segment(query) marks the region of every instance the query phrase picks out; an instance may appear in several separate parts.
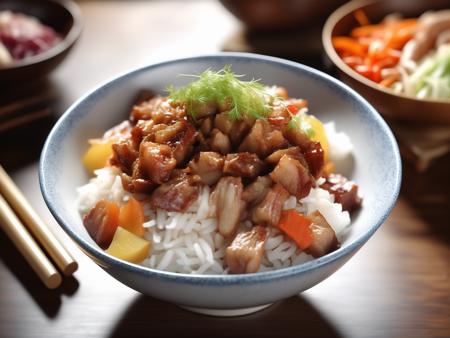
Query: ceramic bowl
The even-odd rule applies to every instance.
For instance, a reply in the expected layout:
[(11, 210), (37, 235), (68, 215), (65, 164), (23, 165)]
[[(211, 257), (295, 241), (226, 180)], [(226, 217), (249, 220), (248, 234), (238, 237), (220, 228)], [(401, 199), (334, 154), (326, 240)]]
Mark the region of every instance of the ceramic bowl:
[[(49, 134), (42, 153), (39, 172), (41, 189), (48, 207), (61, 226), (85, 253), (117, 280), (140, 292), (199, 312), (217, 315), (232, 315), (249, 313), (282, 299), (299, 293), (317, 284), (335, 272), (358, 251), (384, 221), (395, 203), (399, 190), (401, 178), (401, 164), (397, 144), (388, 126), (375, 110), (356, 92), (332, 77), (300, 64), (276, 58), (252, 54), (230, 53), (219, 54), (172, 60), (131, 71), (101, 85), (81, 98), (68, 109)], [(247, 79), (256, 78), (267, 84), (277, 84), (287, 88), (291, 96), (307, 98), (313, 113), (326, 122), (334, 120), (338, 129), (347, 132), (354, 144), (354, 166), (350, 175), (359, 185), (365, 202), (362, 208), (354, 217), (351, 230), (339, 249), (325, 256), (303, 264), (273, 271), (239, 275), (197, 275), (181, 274), (159, 271), (120, 260), (107, 254), (96, 245), (85, 230), (75, 204), (77, 187), (86, 183), (88, 178), (80, 159), (87, 146), (86, 140), (101, 135), (104, 131), (127, 117), (136, 94), (144, 88), (164, 94), (168, 85), (181, 86), (193, 80), (178, 74), (197, 74), (209, 68), (218, 70), (229, 64), (237, 74), (246, 74)]]
[(423, 13), (430, 10), (440, 10), (449, 8), (449, 0), (419, 0), (415, 1), (405, 0), (390, 1), (386, 0), (355, 0), (340, 7), (328, 18), (323, 29), (322, 40), (327, 55), (335, 66), (341, 79), (361, 94), (384, 116), (390, 119), (410, 123), (450, 125), (450, 100), (442, 100), (420, 99), (402, 94), (398, 94), (387, 88), (383, 88), (374, 82), (360, 75), (343, 62), (332, 45), (332, 36), (348, 35), (351, 30), (358, 25), (353, 14), (356, 10), (363, 10), (371, 22), (375, 23), (380, 22), (387, 14), (398, 13), (405, 17), (418, 17)]
[(246, 27), (252, 30), (264, 31), (268, 31), (288, 29), (299, 29), (310, 28), (313, 26), (321, 25), (335, 9), (348, 0), (329, 0), (325, 1), (307, 0), (248, 0), (244, 1), (240, 0), (220, 0), (224, 7), (228, 9), (233, 15), (244, 23)]
[(5, 67), (0, 67), (0, 85), (10, 85), (33, 80), (45, 76), (60, 64), (68, 54), (71, 48), (80, 36), (82, 29), (82, 22), (80, 9), (74, 2), (67, 0), (62, 1), (50, 0), (43, 0), (39, 1), (29, 0), (0, 0), (0, 11), (8, 10), (25, 14), (37, 18), (43, 23), (51, 27), (62, 36), (62, 40), (52, 48), (40, 54), (17, 61)]

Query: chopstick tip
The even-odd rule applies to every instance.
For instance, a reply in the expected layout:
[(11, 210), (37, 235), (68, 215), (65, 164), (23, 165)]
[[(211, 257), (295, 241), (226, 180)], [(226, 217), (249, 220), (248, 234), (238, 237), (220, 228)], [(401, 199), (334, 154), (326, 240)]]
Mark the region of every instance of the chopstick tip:
[(71, 261), (73, 262), (68, 263), (62, 271), (65, 276), (71, 276), (78, 268), (78, 263), (75, 261)]
[(61, 285), (62, 281), (61, 275), (57, 272), (55, 272), (48, 277), (45, 282), (46, 286), (50, 289), (55, 289)]

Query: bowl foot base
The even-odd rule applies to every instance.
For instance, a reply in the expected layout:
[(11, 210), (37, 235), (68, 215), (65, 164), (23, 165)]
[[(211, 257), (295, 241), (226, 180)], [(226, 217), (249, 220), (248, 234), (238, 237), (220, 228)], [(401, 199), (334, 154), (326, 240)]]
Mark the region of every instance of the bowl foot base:
[(210, 316), (225, 317), (241, 316), (251, 314), (265, 309), (274, 304), (273, 303), (266, 304), (258, 306), (246, 308), (230, 309), (219, 309), (203, 308), (184, 306), (180, 306), (180, 307), (189, 311)]

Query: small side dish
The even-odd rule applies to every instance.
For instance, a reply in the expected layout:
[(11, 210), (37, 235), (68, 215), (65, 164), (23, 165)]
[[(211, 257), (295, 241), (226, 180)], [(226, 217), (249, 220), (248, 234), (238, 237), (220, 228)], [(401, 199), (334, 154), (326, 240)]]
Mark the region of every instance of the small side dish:
[(336, 36), (332, 38), (333, 45), (339, 55), (346, 64), (359, 74), (377, 83), (382, 87), (391, 89), (396, 93), (401, 93), (421, 99), (450, 100), (450, 10), (444, 10), (423, 13), (419, 18), (403, 18), (399, 15), (394, 13), (386, 16), (380, 23), (374, 24), (370, 22), (362, 9), (354, 11), (354, 15), (360, 26), (351, 30), (349, 36)]
[(19, 61), (42, 53), (52, 48), (61, 41), (61, 36), (52, 28), (43, 24), (36, 18), (20, 13), (8, 11), (0, 11), (0, 67), (4, 67)]
[(350, 224), (350, 213), (361, 206), (357, 185), (335, 171), (335, 163), (351, 157), (352, 147), (349, 137), (336, 131), (333, 123), (324, 124), (308, 112), (308, 102), (304, 99), (290, 98), (286, 89), (279, 87), (267, 87), (256, 81), (243, 81), (227, 67), (217, 72), (206, 70), (196, 80), (181, 88), (169, 87), (168, 97), (158, 96), (140, 101), (132, 108), (128, 119), (104, 133), (102, 137), (90, 141), (90, 146), (82, 159), (86, 169), (95, 175), (88, 184), (78, 188), (78, 207), (87, 231), (95, 242), (113, 256), (156, 269), (183, 273), (204, 274), (249, 273), (291, 266), (322, 256), (337, 249)]

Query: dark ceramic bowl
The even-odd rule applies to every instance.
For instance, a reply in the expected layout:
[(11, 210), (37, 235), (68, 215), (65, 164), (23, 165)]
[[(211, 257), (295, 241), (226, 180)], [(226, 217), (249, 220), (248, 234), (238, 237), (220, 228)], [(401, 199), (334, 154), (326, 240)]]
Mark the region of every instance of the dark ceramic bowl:
[(341, 79), (365, 97), (381, 114), (390, 119), (404, 122), (434, 124), (443, 124), (450, 125), (450, 100), (442, 100), (420, 99), (402, 94), (397, 94), (388, 88), (384, 88), (359, 74), (344, 63), (335, 50), (332, 44), (332, 36), (348, 35), (351, 30), (358, 25), (352, 13), (361, 8), (372, 22), (379, 22), (387, 15), (391, 13), (399, 13), (406, 17), (417, 17), (429, 10), (449, 9), (449, 0), (397, 0), (393, 1), (385, 0), (357, 0), (344, 5), (335, 11), (328, 19), (323, 30), (322, 39), (326, 53), (336, 67)]
[(10, 85), (33, 80), (42, 77), (50, 72), (63, 61), (80, 35), (82, 28), (81, 12), (79, 8), (74, 2), (70, 1), (42, 0), (38, 1), (30, 0), (0, 0), (0, 11), (7, 10), (21, 13), (38, 18), (42, 23), (51, 27), (64, 38), (52, 48), (40, 54), (17, 61), (8, 66), (0, 68), (0, 85)]
[(310, 28), (313, 26), (319, 25), (324, 22), (334, 9), (346, 2), (348, 0), (329, 0), (325, 1), (309, 0), (221, 0), (221, 2), (231, 13), (245, 24), (247, 28), (255, 30), (273, 30), (303, 28)]

